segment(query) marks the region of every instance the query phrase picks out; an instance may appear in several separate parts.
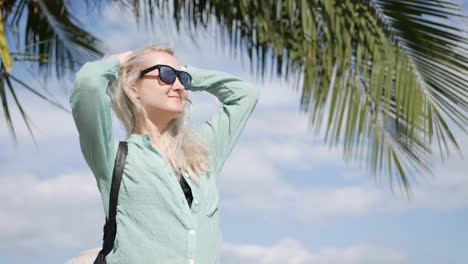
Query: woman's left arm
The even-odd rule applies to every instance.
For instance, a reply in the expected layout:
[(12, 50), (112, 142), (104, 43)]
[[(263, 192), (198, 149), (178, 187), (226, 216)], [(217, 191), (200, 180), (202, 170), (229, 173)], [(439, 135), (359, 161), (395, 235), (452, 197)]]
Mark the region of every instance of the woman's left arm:
[(225, 161), (231, 152), (246, 124), (258, 101), (260, 90), (248, 82), (244, 81), (233, 75), (219, 71), (206, 70), (187, 65), (186, 69), (192, 77), (191, 91), (205, 91), (215, 96), (222, 104), (222, 109), (203, 124), (195, 131), (206, 144), (210, 153), (212, 165), (212, 171), (214, 175), (218, 175)]

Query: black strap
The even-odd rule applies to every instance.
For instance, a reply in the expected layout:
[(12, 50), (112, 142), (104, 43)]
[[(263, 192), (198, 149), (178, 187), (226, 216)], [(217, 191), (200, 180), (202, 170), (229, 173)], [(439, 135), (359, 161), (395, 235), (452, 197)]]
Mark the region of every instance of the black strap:
[[(110, 252), (113, 247), (117, 229), (116, 218), (117, 207), (118, 197), (123, 171), (128, 150), (127, 142), (123, 141), (120, 141), (115, 161), (109, 201), (109, 219), (106, 219), (106, 222), (104, 226), (103, 247), (96, 258), (93, 264), (102, 264), (106, 263), (105, 258)], [(188, 184), (182, 176), (180, 183), (188, 204), (191, 208), (193, 198), (190, 186)]]
[(128, 150), (127, 142), (123, 141), (120, 141), (115, 161), (109, 201), (109, 215), (104, 226), (103, 247), (100, 253), (101, 256), (105, 256), (111, 251), (113, 247), (116, 234), (116, 230), (117, 226), (116, 221), (116, 217), (118, 197), (122, 175)]

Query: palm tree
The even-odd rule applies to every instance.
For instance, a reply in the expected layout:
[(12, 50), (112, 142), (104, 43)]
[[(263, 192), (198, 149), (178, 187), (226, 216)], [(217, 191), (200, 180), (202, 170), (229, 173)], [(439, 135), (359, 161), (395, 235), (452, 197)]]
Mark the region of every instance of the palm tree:
[[(30, 119), (22, 107), (16, 92), (15, 83), (52, 104), (68, 112), (69, 110), (49, 98), (35, 87), (29, 85), (19, 77), (11, 74), (13, 66), (19, 63), (37, 63), (39, 72), (45, 76), (50, 76), (54, 73), (59, 79), (68, 72), (74, 72), (82, 64), (88, 60), (95, 58), (103, 54), (102, 42), (85, 30), (76, 17), (69, 13), (66, 1), (22, 0), (0, 0), (0, 50), (2, 59), (0, 65), (0, 97), (5, 119), (15, 143), (17, 143), (16, 135), (9, 109), (7, 91), (9, 91), (25, 122), (33, 141), (37, 144), (29, 123)], [(10, 50), (7, 36), (13, 39), (25, 39), (22, 48), (17, 50)]]
[[(269, 68), (271, 76), (276, 75), (286, 79), (294, 78), (297, 88), (301, 88), (301, 110), (309, 113), (311, 127), (317, 131), (325, 129), (325, 141), (332, 145), (343, 143), (345, 159), (362, 159), (365, 153), (368, 167), (374, 176), (383, 172), (388, 174), (391, 187), (395, 178), (404, 189), (410, 192), (410, 176), (420, 172), (430, 173), (430, 163), (433, 151), (432, 144), (436, 144), (443, 158), (448, 155), (451, 146), (460, 151), (452, 126), (466, 134), (468, 121), (468, 35), (466, 29), (467, 21), (460, 7), (452, 1), (440, 0), (244, 0), (237, 1), (231, 0), (166, 1), (162, 0), (113, 0), (119, 7), (133, 9), (137, 21), (151, 26), (155, 17), (174, 21), (178, 29), (183, 25), (193, 32), (200, 28), (206, 28), (213, 24), (219, 32), (220, 40), (228, 43), (232, 51), (239, 49), (249, 57), (252, 72), (263, 79)], [(46, 5), (41, 1), (24, 1), (17, 2), (34, 2), (42, 10)], [(53, 24), (47, 19), (41, 22), (53, 28), (61, 23)], [(95, 1), (99, 5), (108, 1)], [(62, 21), (58, 18), (52, 21)]]

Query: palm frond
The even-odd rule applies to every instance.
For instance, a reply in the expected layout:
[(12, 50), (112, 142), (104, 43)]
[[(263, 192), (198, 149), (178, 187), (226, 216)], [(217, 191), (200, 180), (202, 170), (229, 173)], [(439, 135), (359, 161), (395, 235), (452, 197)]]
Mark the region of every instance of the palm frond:
[(5, 29), (3, 21), (3, 15), (0, 11), (0, 51), (2, 62), (5, 67), (6, 71), (10, 72), (12, 68), (12, 60), (9, 52), (8, 43), (5, 32)]
[[(11, 2), (15, 4), (2, 11), (2, 35), (0, 39), (2, 52), (2, 63), (0, 83), (0, 97), (5, 120), (15, 143), (17, 143), (16, 135), (10, 113), (6, 88), (7, 87), (19, 110), (35, 143), (36, 141), (30, 125), (31, 121), (24, 110), (16, 93), (16, 86), (11, 85), (13, 80), (21, 86), (48, 102), (68, 112), (69, 110), (57, 103), (16, 77), (8, 73), (13, 61), (19, 62), (36, 63), (45, 80), (54, 73), (59, 79), (66, 73), (74, 73), (78, 66), (89, 60), (95, 59), (103, 54), (101, 41), (85, 30), (83, 25), (74, 16), (69, 13), (68, 8), (69, 1), (37, 1), (20, 0)], [(14, 51), (8, 50), (8, 41), (14, 42), (10, 37), (7, 41), (7, 36), (15, 38), (16, 46), (20, 46), (19, 39), (24, 37), (25, 43), (21, 50)], [(19, 29), (20, 25), (25, 25), (24, 32)]]
[[(449, 119), (466, 133), (468, 118), (466, 114), (468, 107), (468, 41), (466, 27), (458, 25), (450, 25), (456, 22), (467, 22), (458, 6), (451, 1), (429, 0), (431, 1), (405, 1), (401, 2), (389, 1), (372, 1), (378, 13), (383, 14), (378, 17), (385, 27), (385, 32), (393, 39), (394, 43), (399, 45), (411, 64), (419, 86), (424, 92), (433, 107), (437, 107), (438, 111), (445, 113), (445, 118)], [(450, 130), (443, 128), (443, 134), (449, 136), (453, 144), (457, 145)], [(439, 119), (440, 114), (432, 117)], [(436, 120), (440, 123), (444, 120)]]
[(449, 122), (465, 131), (468, 123), (467, 77), (468, 53), (467, 32), (463, 26), (457, 25), (453, 21), (464, 19), (458, 6), (448, 1), (425, 0), (405, 1), (381, 0), (347, 0), (219, 1), (147, 0), (159, 8), (161, 16), (194, 29), (207, 27), (213, 19), (219, 27), (221, 41), (229, 43), (232, 49), (239, 49), (249, 57), (252, 70), (263, 78), (267, 64), (274, 74), (285, 77), (294, 76), (302, 81), (301, 109), (309, 113), (311, 124), (316, 130), (325, 125), (326, 139), (332, 145), (342, 141), (346, 158), (357, 158), (367, 145), (367, 163), (373, 174), (385, 172), (397, 177), (401, 187), (410, 190), (410, 177), (418, 172), (430, 172), (433, 142), (440, 147), (442, 155), (448, 153), (449, 145), (459, 148)]
[[(3, 75), (0, 82), (0, 99), (2, 102), (2, 108), (7, 125), (11, 135), (15, 143), (16, 145), (17, 143), (17, 139), (16, 134), (9, 109), (8, 100), (5, 89), (5, 84), (3, 81)], [(3, 65), (2, 63), (2, 67), (3, 69)]]
[(13, 88), (11, 81), (8, 75), (7, 75), (3, 77), (9, 89), (11, 94), (13, 97), (16, 104), (27, 127), (28, 131), (30, 134), (37, 148), (37, 142), (34, 135), (32, 130), (30, 126), (30, 122), (32, 122), (31, 120), (26, 113), (21, 105), (14, 89)]
[(10, 112), (10, 107), (8, 104), (8, 96), (5, 87), (7, 87), (11, 96), (12, 96), (17, 107), (27, 127), (28, 131), (37, 147), (37, 142), (30, 124), (33, 122), (22, 106), (16, 92), (16, 88), (17, 87), (13, 86), (12, 80), (18, 83), (18, 84), (42, 99), (46, 101), (54, 106), (59, 108), (66, 112), (71, 113), (71, 111), (66, 108), (59, 103), (52, 100), (40, 92), (33, 88), (29, 85), (22, 81), (18, 78), (8, 73), (5, 69), (2, 64), (1, 70), (0, 81), (0, 99), (2, 102), (2, 107), (7, 125), (9, 129), (15, 144), (18, 143), (16, 134), (12, 120)]
[[(37, 0), (37, 5), (32, 1), (28, 3), (28, 11), (25, 32), (25, 42), (26, 48), (23, 52), (37, 54), (44, 54), (46, 58), (38, 61), (41, 70), (45, 76), (51, 76), (52, 67), (58, 78), (70, 71), (68, 69), (76, 70), (76, 67), (89, 60), (95, 59), (103, 54), (103, 43), (90, 33), (84, 30), (78, 19), (69, 13), (63, 1), (49, 1)], [(58, 63), (51, 64), (47, 62), (51, 60)], [(37, 45), (30, 45), (34, 43), (41, 43)]]
[[(373, 174), (388, 173), (391, 185), (395, 179), (404, 190), (410, 191), (411, 177), (419, 172), (429, 173), (434, 143), (440, 148), (441, 155), (449, 154), (450, 145), (459, 149), (452, 127), (456, 126), (465, 134), (468, 123), (468, 44), (466, 27), (454, 23), (461, 20), (466, 26), (466, 19), (457, 5), (445, 0), (414, 0), (410, 1), (378, 0), (278, 0), (259, 1), (253, 0), (208, 0), (196, 1), (174, 0), (114, 0), (123, 8), (131, 8), (137, 19), (141, 18), (148, 24), (154, 24), (154, 16), (174, 21), (179, 29), (182, 25), (193, 33), (200, 28), (207, 28), (215, 22), (220, 42), (228, 43), (233, 55), (238, 49), (249, 58), (252, 72), (263, 79), (269, 68), (270, 74), (300, 80), (302, 91), (300, 104), (301, 110), (309, 113), (311, 126), (318, 132), (324, 127), (325, 141), (332, 145), (343, 144), (344, 159), (364, 159)], [(80, 28), (76, 19), (61, 8), (60, 1), (37, 1), (41, 16), (33, 15), (31, 3), (22, 0), (17, 10), (28, 8), (27, 39), (36, 43), (51, 39), (55, 41), (42, 45), (33, 45), (35, 54), (48, 54), (58, 49), (55, 55), (60, 64), (71, 64), (63, 58), (77, 58), (99, 52), (92, 47), (99, 41)], [(11, 21), (16, 21), (20, 11), (16, 11)], [(2, 104), (7, 106), (6, 97), (2, 96)]]

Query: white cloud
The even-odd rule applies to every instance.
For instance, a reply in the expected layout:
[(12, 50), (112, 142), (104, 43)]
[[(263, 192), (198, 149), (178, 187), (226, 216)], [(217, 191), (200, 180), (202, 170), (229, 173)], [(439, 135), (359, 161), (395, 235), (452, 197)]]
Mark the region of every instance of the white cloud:
[(99, 245), (102, 234), (102, 226), (104, 222), (104, 213), (102, 209), (102, 204), (96, 184), (93, 176), (88, 174), (84, 175), (70, 174), (54, 178), (42, 179), (29, 175), (0, 175), (0, 182), (0, 216), (0, 252), (21, 252), (36, 253), (43, 252), (44, 248), (54, 247), (63, 248), (79, 248), (91, 244)]
[(397, 264), (408, 263), (406, 254), (398, 250), (369, 244), (355, 245), (344, 248), (322, 248), (315, 253), (305, 248), (299, 241), (292, 239), (284, 239), (272, 245), (266, 246), (251, 244), (234, 244), (225, 242), (223, 245), (223, 253), (221, 263), (228, 264), (235, 264), (239, 263), (248, 264), (281, 264), (285, 263), (292, 264), (372, 264), (376, 263), (383, 264)]
[[(104, 219), (101, 202), (94, 178), (88, 174), (71, 174), (53, 178), (41, 179), (28, 175), (0, 176), (0, 198), (2, 202), (0, 206), (0, 234), (0, 252), (19, 252), (23, 255), (31, 255), (44, 253), (46, 248), (68, 249), (71, 257), (81, 251), (100, 245), (102, 226)], [(283, 263), (301, 264), (324, 263), (375, 263), (378, 256), (383, 257), (389, 263), (402, 263), (406, 256), (397, 250), (369, 245), (359, 245), (346, 248), (322, 248), (317, 253), (311, 252), (294, 239), (285, 239), (271, 246), (249, 245), (238, 245), (223, 241), (223, 263), (262, 263), (266, 264)]]
[[(330, 149), (325, 145), (313, 139), (308, 133), (306, 128), (287, 130), (288, 125), (295, 126), (290, 120), (300, 123), (295, 113), (271, 111), (272, 116), (280, 115), (281, 119), (265, 119), (263, 114), (253, 114), (246, 128), (246, 136), (248, 140), (239, 142), (227, 161), (219, 179), (222, 200), (221, 204), (227, 209), (240, 214), (259, 214), (289, 217), (308, 223), (313, 223), (379, 213), (385, 213), (422, 208), (442, 209), (463, 208), (468, 207), (468, 177), (464, 176), (465, 161), (461, 158), (453, 157), (444, 164), (439, 164), (434, 167), (434, 179), (418, 175), (419, 183), (412, 186), (414, 195), (413, 199), (407, 200), (402, 190), (392, 194), (386, 181), (372, 185), (370, 174), (353, 163), (345, 165), (339, 148)], [(461, 150), (468, 147), (468, 137), (460, 139)], [(279, 126), (277, 120), (284, 120), (286, 128)], [(300, 186), (294, 183), (299, 177), (303, 178)], [(262, 185), (266, 188), (257, 188)]]

